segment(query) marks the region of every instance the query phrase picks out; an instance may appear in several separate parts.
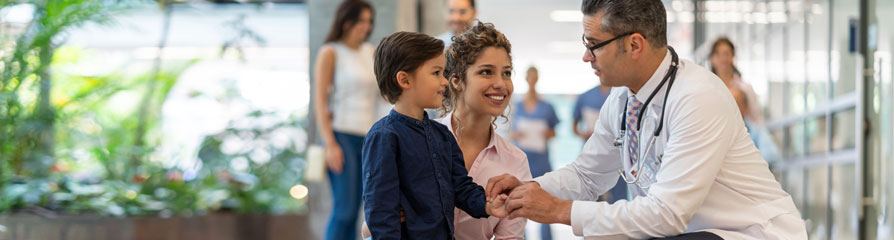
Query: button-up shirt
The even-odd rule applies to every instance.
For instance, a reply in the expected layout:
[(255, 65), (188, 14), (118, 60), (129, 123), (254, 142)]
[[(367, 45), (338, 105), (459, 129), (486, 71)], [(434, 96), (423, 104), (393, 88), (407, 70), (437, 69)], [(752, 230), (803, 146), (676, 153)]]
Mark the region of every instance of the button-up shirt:
[[(657, 90), (658, 85), (670, 67), (670, 53), (667, 53), (661, 64), (640, 90), (635, 93), (624, 87), (614, 88), (603, 108), (593, 132), (576, 161), (562, 168), (535, 179), (546, 191), (557, 197), (573, 201), (570, 218), (574, 234), (588, 238), (611, 239), (638, 239), (671, 236), (686, 232), (710, 231), (726, 239), (808, 239), (805, 225), (789, 194), (783, 191), (748, 135), (736, 104), (729, 91), (719, 78), (706, 69), (690, 61), (681, 60), (676, 79), (668, 96), (664, 96), (667, 85)], [(662, 108), (666, 107), (664, 127), (649, 154), (644, 160), (648, 169), (656, 170), (653, 174), (641, 173), (639, 177), (646, 185), (629, 184), (633, 200), (622, 200), (612, 204), (594, 201), (616, 184), (619, 168), (628, 174), (634, 166), (627, 161), (626, 145), (614, 146), (628, 98), (646, 99), (654, 91), (659, 91), (645, 111), (639, 142), (639, 151), (646, 151), (653, 132), (659, 122)]]
[[(392, 110), (390, 114), (373, 125), (366, 137), (362, 150), (363, 195), (365, 216), (373, 239), (451, 239), (453, 235), (454, 206), (464, 211), (477, 218), (489, 217), (486, 213), (486, 199), (483, 188), (474, 182), (465, 168), (463, 155), (450, 131), (445, 126), (425, 117), (421, 120), (414, 119)], [(406, 222), (401, 224), (400, 209), (405, 210)]]
[[(469, 171), (469, 175), (478, 185), (485, 186), (490, 178), (504, 174), (509, 174), (523, 181), (531, 180), (531, 175), (526, 155), (523, 151), (492, 130), (489, 144), (478, 154)], [(458, 208), (454, 212), (455, 235), (457, 239), (523, 239), (527, 218), (517, 218), (512, 220), (493, 217), (476, 219)], [(453, 112), (436, 121), (446, 126), (450, 132), (454, 133), (451, 121)]]

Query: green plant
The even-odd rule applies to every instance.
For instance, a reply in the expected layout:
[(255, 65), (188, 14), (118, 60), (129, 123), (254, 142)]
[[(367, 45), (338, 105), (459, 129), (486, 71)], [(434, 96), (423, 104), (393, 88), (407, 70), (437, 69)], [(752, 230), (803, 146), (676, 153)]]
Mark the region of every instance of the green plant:
[[(226, 200), (223, 207), (242, 212), (265, 212), (280, 213), (297, 209), (301, 206), (289, 193), (290, 188), (302, 182), (301, 175), (306, 164), (305, 159), (303, 141), (296, 140), (307, 134), (302, 121), (293, 117), (268, 125), (259, 124), (251, 127), (237, 127), (233, 124), (222, 132), (205, 138), (200, 148), (199, 156), (203, 165), (200, 175), (222, 175), (231, 183), (226, 186), (232, 197)], [(234, 120), (245, 122), (264, 122), (276, 117), (271, 112), (254, 111), (243, 119)]]
[[(160, 108), (182, 72), (198, 60), (165, 62), (156, 57), (151, 71), (135, 75), (120, 73), (85, 75), (64, 70), (70, 65), (75, 66), (91, 53), (82, 49), (60, 46), (60, 33), (89, 22), (109, 23), (112, 15), (130, 7), (129, 1), (94, 0), (26, 1), (11, 2), (0, 0), (0, 8), (14, 4), (35, 6), (34, 18), (28, 24), (7, 28), (0, 21), (0, 31), (14, 30), (0, 34), (0, 120), (0, 213), (15, 211), (31, 211), (42, 214), (89, 213), (118, 216), (155, 214), (160, 215), (188, 215), (223, 209), (255, 213), (281, 213), (302, 208), (301, 202), (289, 196), (289, 189), (300, 182), (304, 164), (303, 139), (306, 135), (301, 118), (293, 116), (286, 119), (278, 118), (271, 124), (246, 128), (234, 126), (206, 138), (200, 149), (201, 166), (194, 169), (183, 169), (152, 160), (160, 143)], [(231, 152), (225, 147), (235, 137), (253, 147), (243, 152)], [(256, 121), (275, 118), (273, 113), (257, 111), (240, 120)], [(166, 29), (170, 27), (170, 2), (160, 1), (165, 13)], [(230, 162), (244, 160), (245, 167), (234, 167)], [(166, 36), (162, 36), (158, 49), (164, 48)], [(240, 46), (238, 41), (229, 47)]]
[(19, 26), (9, 27), (10, 32), (4, 32), (0, 38), (0, 51), (4, 52), (0, 69), (0, 187), (4, 187), (15, 175), (25, 175), (38, 178), (48, 177), (52, 166), (55, 161), (55, 141), (56, 107), (51, 104), (51, 94), (54, 83), (50, 75), (50, 66), (56, 49), (60, 43), (59, 36), (66, 31), (90, 23), (105, 24), (111, 22), (112, 15), (127, 8), (126, 2), (101, 0), (72, 0), (56, 1), (52, 0), (12, 1), (5, 0), (0, 3), (0, 8), (14, 5), (31, 6), (34, 10), (30, 21)]

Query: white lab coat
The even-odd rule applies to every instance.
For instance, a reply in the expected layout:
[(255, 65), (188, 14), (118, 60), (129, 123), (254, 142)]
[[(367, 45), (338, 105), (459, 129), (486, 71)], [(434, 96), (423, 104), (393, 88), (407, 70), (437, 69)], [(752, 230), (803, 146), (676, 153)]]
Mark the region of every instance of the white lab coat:
[[(656, 163), (655, 154), (664, 154), (657, 174), (640, 173), (640, 181), (655, 181), (645, 190), (633, 184), (628, 184), (633, 200), (622, 200), (612, 204), (595, 200), (615, 185), (619, 168), (628, 173), (633, 169), (627, 155), (626, 144), (620, 148), (612, 145), (619, 133), (621, 121), (628, 95), (633, 93), (623, 87), (614, 88), (602, 110), (602, 117), (597, 121), (593, 135), (588, 139), (581, 154), (576, 161), (562, 168), (535, 179), (546, 191), (561, 199), (574, 200), (571, 212), (571, 223), (575, 235), (601, 239), (640, 239), (673, 236), (688, 232), (708, 231), (727, 239), (807, 239), (806, 227), (790, 195), (783, 191), (748, 135), (736, 103), (722, 81), (708, 70), (690, 61), (681, 60), (677, 77), (668, 97), (664, 127), (645, 163)], [(665, 96), (665, 84), (647, 107), (639, 140), (639, 153), (645, 151), (659, 118)], [(645, 102), (669, 69), (672, 55), (668, 52), (657, 70), (636, 95), (641, 102)]]

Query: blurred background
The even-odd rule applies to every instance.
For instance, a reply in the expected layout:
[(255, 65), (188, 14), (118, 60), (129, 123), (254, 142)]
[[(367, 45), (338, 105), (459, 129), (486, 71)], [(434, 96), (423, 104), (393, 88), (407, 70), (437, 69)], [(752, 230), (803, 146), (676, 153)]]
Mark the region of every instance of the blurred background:
[[(312, 114), (313, 62), (331, 26), (339, 0), (182, 0), (0, 0), (0, 225), (0, 239), (323, 239), (333, 200), (326, 176), (309, 174), (308, 147), (319, 142)], [(894, 45), (894, 0), (663, 0), (668, 14), (668, 41), (682, 57), (710, 67), (711, 46), (718, 37), (726, 37), (736, 46), (735, 61), (742, 79), (754, 88), (769, 143), (779, 151), (769, 166), (805, 217), (810, 239), (891, 239), (894, 228), (894, 180), (894, 89), (892, 49)], [(477, 19), (493, 23), (513, 44), (515, 102), (529, 91), (523, 69), (535, 65), (539, 70), (538, 94), (553, 106), (559, 119), (555, 138), (548, 142), (553, 169), (574, 161), (584, 142), (574, 132), (573, 110), (577, 96), (600, 84), (582, 58), (580, 0), (477, 0)], [(447, 0), (370, 0), (375, 12), (371, 44), (396, 31), (418, 31), (435, 36), (447, 31)], [(575, 239), (569, 226), (552, 226), (554, 239)], [(527, 224), (528, 239), (539, 239), (537, 223)], [(510, 126), (499, 126), (500, 134), (508, 134)]]

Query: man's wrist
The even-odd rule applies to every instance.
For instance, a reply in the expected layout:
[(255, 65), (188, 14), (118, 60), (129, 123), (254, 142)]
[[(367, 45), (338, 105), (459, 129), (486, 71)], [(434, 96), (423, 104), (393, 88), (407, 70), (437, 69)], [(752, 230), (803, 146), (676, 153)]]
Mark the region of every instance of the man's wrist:
[(562, 224), (571, 225), (571, 210), (573, 205), (573, 201), (564, 200), (560, 199), (556, 199), (559, 201), (558, 205), (560, 210), (555, 212), (559, 215), (557, 217), (557, 222)]
[(522, 185), (532, 183), (532, 184), (536, 184), (538, 188), (542, 188), (542, 187), (539, 183), (539, 182), (532, 180), (528, 180), (530, 181), (523, 182)]

